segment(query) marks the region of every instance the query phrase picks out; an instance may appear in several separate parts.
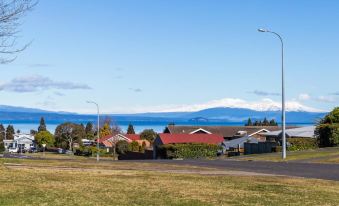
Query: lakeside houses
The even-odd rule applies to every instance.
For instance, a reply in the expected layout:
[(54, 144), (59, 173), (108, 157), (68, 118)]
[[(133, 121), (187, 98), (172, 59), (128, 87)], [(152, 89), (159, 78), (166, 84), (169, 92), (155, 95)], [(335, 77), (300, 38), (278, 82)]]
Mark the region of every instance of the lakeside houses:
[(196, 133), (190, 134), (183, 133), (179, 134), (161, 133), (160, 133), (154, 141), (153, 146), (153, 157), (155, 160), (158, 156), (157, 151), (160, 146), (170, 144), (180, 144), (197, 143), (212, 144), (219, 145), (224, 141), (223, 137), (217, 134)]
[(16, 133), (15, 135), (14, 133), (14, 138), (12, 139), (3, 140), (5, 149), (5, 151), (12, 153), (21, 152), (31, 151), (36, 149), (36, 145), (34, 136), (30, 134), (28, 134)]
[(143, 143), (148, 149), (151, 146), (150, 142), (146, 140), (142, 140), (138, 134), (128, 134), (117, 133), (109, 135), (99, 138), (99, 142), (100, 146), (106, 148), (108, 153), (110, 148), (111, 148), (119, 141), (125, 141), (129, 143), (132, 143), (133, 141), (137, 142), (141, 147)]
[[(282, 128), (278, 126), (197, 126), (175, 125), (169, 125), (164, 129), (164, 133), (177, 134), (201, 134), (199, 133), (208, 134), (216, 134), (221, 136), (226, 140), (230, 140), (235, 139), (246, 136), (253, 137), (254, 137), (260, 141), (266, 141), (266, 137), (264, 134), (268, 132), (278, 131)], [(289, 126), (285, 128), (298, 128), (294, 126), (293, 126)]]
[[(306, 126), (308, 127), (289, 128), (288, 127), (285, 131), (287, 139), (288, 138), (315, 138), (315, 134), (314, 132), (316, 128), (315, 126)], [(280, 140), (282, 135), (282, 131), (280, 130), (276, 130), (278, 131), (275, 131), (263, 133), (261, 135), (265, 136), (266, 140), (269, 141), (278, 141)]]

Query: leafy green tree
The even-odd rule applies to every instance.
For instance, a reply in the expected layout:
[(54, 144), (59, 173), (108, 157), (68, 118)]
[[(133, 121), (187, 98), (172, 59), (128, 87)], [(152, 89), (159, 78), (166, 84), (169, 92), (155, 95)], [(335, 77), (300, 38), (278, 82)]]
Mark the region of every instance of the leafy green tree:
[(8, 125), (6, 129), (6, 137), (5, 135), (6, 139), (14, 139), (14, 137), (15, 131), (13, 126), (12, 125)]
[(55, 132), (54, 136), (55, 138), (55, 146), (60, 147), (65, 149), (69, 148), (71, 151), (73, 143), (77, 143), (82, 146), (82, 142), (81, 139), (85, 138), (86, 134), (84, 129), (81, 125), (69, 122), (67, 122), (57, 126)]
[(5, 130), (4, 126), (1, 124), (0, 125), (0, 142), (2, 142), (5, 138), (6, 133)]
[(85, 130), (87, 140), (88, 139), (92, 140), (94, 139), (94, 135), (93, 124), (90, 122), (89, 121), (86, 125)]
[(253, 126), (253, 124), (251, 118), (248, 118), (248, 120), (246, 124), (244, 125), (247, 126)]
[(145, 129), (142, 133), (141, 131), (140, 138), (143, 139), (148, 140), (152, 145), (154, 141), (157, 136), (157, 133), (152, 129)]
[(119, 154), (125, 154), (128, 150), (128, 142), (123, 140), (121, 140), (117, 142), (116, 145), (116, 152)]
[(50, 147), (54, 145), (55, 139), (53, 135), (54, 134), (52, 134), (48, 131), (42, 131), (38, 132), (35, 136), (35, 139), (36, 143), (40, 146), (38, 147), (42, 147), (42, 144), (46, 144), (47, 147)]
[(41, 116), (40, 123), (38, 128), (38, 132), (44, 131), (48, 131), (47, 130), (44, 118), (42, 117)]
[(315, 132), (320, 147), (326, 147), (339, 146), (339, 107), (336, 107), (329, 113), (323, 118), (321, 119), (316, 127)]
[(127, 133), (128, 134), (135, 134), (134, 126), (130, 123), (128, 126)]

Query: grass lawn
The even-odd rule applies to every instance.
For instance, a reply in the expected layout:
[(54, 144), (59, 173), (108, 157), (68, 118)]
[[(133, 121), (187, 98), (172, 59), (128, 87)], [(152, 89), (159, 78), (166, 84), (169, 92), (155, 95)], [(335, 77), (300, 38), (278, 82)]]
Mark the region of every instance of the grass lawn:
[[(339, 182), (320, 180), (284, 177), (262, 176), (205, 175), (170, 172), (164, 172), (169, 169), (172, 171), (205, 170), (205, 168), (182, 166), (174, 166), (154, 163), (108, 162), (97, 163), (83, 160), (71, 162), (67, 160), (34, 160), (0, 159), (0, 205), (337, 205), (339, 201)], [(10, 164), (25, 165), (11, 168)], [(153, 167), (154, 171), (146, 171)]]
[(334, 163), (339, 163), (339, 149), (338, 147), (335, 147), (331, 148), (321, 148), (313, 150), (287, 152), (287, 158), (284, 160), (281, 159), (281, 152), (277, 153), (258, 154), (252, 155), (246, 155), (238, 157), (232, 157), (235, 159), (265, 161), (293, 161), (298, 160), (303, 161), (303, 160), (307, 161), (308, 159), (311, 163), (314, 159), (314, 162), (324, 163), (329, 162), (330, 159), (335, 159), (331, 162)]

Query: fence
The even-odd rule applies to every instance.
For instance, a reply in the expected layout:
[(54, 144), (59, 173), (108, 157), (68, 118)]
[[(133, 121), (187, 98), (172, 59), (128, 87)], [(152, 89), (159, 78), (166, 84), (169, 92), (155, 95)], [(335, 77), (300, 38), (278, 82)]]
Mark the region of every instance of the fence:
[(258, 143), (244, 143), (244, 153), (245, 155), (252, 154), (269, 153), (274, 152), (277, 145), (275, 142), (260, 142)]

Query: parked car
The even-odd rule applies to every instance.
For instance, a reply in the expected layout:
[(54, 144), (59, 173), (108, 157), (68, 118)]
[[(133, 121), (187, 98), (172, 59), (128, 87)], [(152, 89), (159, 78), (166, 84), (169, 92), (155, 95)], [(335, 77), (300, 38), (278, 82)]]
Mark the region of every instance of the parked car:
[(10, 153), (17, 153), (19, 151), (18, 148), (9, 148), (8, 151)]

